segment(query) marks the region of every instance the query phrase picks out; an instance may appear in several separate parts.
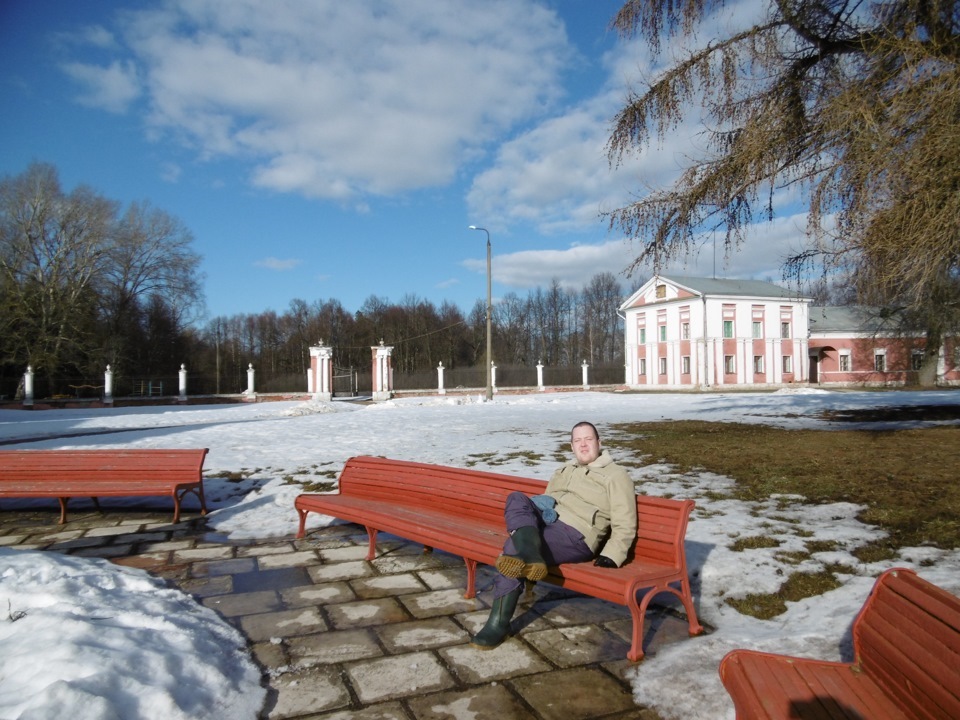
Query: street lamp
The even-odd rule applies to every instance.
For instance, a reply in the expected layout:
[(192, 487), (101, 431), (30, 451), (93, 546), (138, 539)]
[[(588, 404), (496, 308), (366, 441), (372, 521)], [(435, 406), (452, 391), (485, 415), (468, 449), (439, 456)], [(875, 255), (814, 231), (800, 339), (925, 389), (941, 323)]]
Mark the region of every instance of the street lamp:
[(468, 229), (475, 230), (481, 230), (486, 233), (487, 241), (486, 247), (487, 249), (487, 292), (486, 315), (486, 397), (487, 401), (492, 401), (493, 397), (492, 376), (492, 348), (491, 315), (492, 311), (491, 258), (491, 244), (489, 231), (484, 228), (471, 225)]

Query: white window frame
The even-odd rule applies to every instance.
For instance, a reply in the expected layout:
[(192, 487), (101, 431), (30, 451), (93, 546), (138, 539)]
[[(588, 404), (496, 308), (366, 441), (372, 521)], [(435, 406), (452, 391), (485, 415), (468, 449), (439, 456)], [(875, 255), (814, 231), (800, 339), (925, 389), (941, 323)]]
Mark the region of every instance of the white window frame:
[(851, 372), (852, 368), (852, 361), (851, 352), (848, 350), (842, 350), (839, 352), (838, 363), (838, 370), (841, 372)]
[(659, 375), (667, 375), (667, 357), (661, 357), (658, 359), (659, 365)]
[(736, 374), (736, 355), (724, 355), (724, 374)]
[(764, 355), (757, 355), (753, 357), (754, 374), (765, 374), (764, 367)]
[(886, 348), (878, 348), (874, 350), (874, 372), (887, 372), (886, 352)]
[(763, 323), (760, 321), (753, 321), (752, 326), (753, 335), (751, 336), (755, 339), (763, 339)]
[(735, 337), (735, 325), (733, 320), (723, 319), (723, 338), (730, 339)]
[(782, 358), (782, 369), (783, 373), (793, 373), (793, 355), (784, 355)]
[(922, 370), (923, 360), (923, 350), (913, 350), (911, 353), (911, 370), (915, 372)]
[(781, 321), (781, 337), (784, 339), (791, 339), (791, 321)]
[(690, 356), (686, 355), (682, 357), (682, 374), (689, 375), (691, 371), (691, 360)]

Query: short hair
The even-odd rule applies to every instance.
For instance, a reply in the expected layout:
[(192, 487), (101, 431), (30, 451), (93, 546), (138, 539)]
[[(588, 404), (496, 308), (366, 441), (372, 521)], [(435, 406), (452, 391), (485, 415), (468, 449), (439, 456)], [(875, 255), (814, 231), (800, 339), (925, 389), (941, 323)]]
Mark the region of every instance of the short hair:
[(574, 431), (579, 427), (588, 427), (592, 429), (596, 439), (599, 440), (599, 434), (595, 425), (590, 422), (586, 421), (581, 421), (576, 423), (571, 430), (571, 438)]

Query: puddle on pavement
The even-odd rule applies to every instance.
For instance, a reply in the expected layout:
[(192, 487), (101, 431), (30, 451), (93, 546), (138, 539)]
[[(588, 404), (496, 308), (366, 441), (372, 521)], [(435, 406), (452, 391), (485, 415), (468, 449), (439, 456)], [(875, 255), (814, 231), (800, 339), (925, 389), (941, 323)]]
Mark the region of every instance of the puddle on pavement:
[(254, 592), (268, 590), (277, 590), (307, 585), (311, 585), (312, 581), (306, 568), (300, 567), (282, 568), (236, 574), (232, 576), (233, 592), (237, 593)]

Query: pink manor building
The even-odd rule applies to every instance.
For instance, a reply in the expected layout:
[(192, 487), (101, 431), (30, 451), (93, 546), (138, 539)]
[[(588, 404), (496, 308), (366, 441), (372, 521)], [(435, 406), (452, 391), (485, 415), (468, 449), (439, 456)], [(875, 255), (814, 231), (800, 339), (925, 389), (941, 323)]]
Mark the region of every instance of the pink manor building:
[[(921, 355), (922, 337), (904, 338), (875, 324), (864, 309), (853, 307), (812, 307), (812, 299), (765, 281), (698, 278), (660, 275), (649, 280), (620, 306), (619, 313), (625, 320), (625, 383), (632, 388), (692, 389), (724, 386), (777, 387), (798, 383), (846, 385), (902, 385), (915, 381)], [(960, 357), (956, 338), (950, 338), (942, 350), (936, 378), (939, 385), (960, 385)]]

